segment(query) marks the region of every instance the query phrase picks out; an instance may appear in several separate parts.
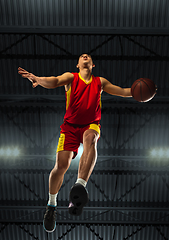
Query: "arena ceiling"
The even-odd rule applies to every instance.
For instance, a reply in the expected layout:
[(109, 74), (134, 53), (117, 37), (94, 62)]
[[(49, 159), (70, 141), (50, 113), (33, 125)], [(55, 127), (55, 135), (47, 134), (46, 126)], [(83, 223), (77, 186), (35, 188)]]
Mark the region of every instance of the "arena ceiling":
[[(105, 239), (112, 240), (167, 240), (169, 235), (169, 156), (168, 152), (169, 140), (169, 33), (169, 2), (165, 0), (93, 0), (89, 1), (61, 0), (1, 0), (0, 5), (0, 152), (0, 238), (7, 240), (37, 239), (42, 240), (64, 239), (91, 240)], [(146, 77), (152, 79), (158, 87), (157, 94), (149, 103), (139, 103), (133, 99), (116, 97), (106, 94), (102, 94), (102, 104), (101, 137), (98, 144), (98, 161), (87, 186), (89, 192), (90, 200), (83, 213), (80, 217), (71, 217), (67, 211), (70, 189), (76, 180), (79, 157), (73, 161), (65, 177), (58, 199), (57, 229), (54, 233), (48, 234), (43, 230), (42, 221), (48, 197), (48, 176), (55, 162), (55, 151), (65, 110), (65, 97), (64, 88), (50, 90), (39, 87), (33, 89), (29, 81), (20, 77), (16, 70), (20, 66), (39, 76), (59, 75), (67, 71), (75, 72), (78, 56), (82, 53), (91, 53), (96, 66), (92, 74), (105, 77), (114, 84), (123, 87), (130, 87), (135, 80), (141, 77)], [(17, 147), (20, 151), (20, 155), (16, 156), (10, 151)], [(156, 153), (152, 158), (150, 151), (156, 149)], [(4, 155), (6, 149), (8, 154)]]

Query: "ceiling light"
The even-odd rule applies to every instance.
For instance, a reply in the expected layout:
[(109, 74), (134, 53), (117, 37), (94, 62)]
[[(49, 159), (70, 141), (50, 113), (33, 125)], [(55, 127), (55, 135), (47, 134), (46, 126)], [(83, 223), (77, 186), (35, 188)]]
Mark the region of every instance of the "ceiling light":
[(1, 148), (0, 151), (0, 157), (14, 157), (18, 156), (20, 152), (18, 148), (11, 148), (7, 147), (9, 148)]
[(156, 158), (161, 158), (159, 159), (164, 158), (169, 158), (169, 149), (163, 148), (154, 148), (156, 149), (152, 149), (150, 152), (151, 157)]

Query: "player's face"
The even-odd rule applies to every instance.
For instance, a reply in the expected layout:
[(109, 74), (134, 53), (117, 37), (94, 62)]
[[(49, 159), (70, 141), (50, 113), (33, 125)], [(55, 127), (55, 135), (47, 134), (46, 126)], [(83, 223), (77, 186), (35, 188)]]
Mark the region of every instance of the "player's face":
[(76, 66), (80, 69), (81, 68), (91, 68), (91, 70), (94, 66), (91, 56), (87, 54), (82, 54), (79, 58), (78, 65)]

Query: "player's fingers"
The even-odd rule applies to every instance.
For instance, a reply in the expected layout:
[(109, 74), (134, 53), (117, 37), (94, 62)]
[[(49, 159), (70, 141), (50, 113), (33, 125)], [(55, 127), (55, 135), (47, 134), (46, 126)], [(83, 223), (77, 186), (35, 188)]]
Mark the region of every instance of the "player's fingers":
[(33, 78), (32, 74), (28, 73), (20, 73), (23, 78), (27, 78), (28, 79), (32, 82), (35, 81), (34, 76)]
[(17, 72), (20, 74), (29, 74), (29, 72), (20, 70)]
[(18, 68), (18, 73), (21, 74), (26, 74), (27, 73), (28, 75), (29, 72), (21, 68)]
[(28, 73), (19, 73), (23, 76), (21, 77), (28, 78), (30, 77), (30, 74)]
[(19, 71), (23, 71), (28, 72), (26, 70), (20, 67), (18, 67), (18, 69)]
[(28, 78), (29, 77), (28, 74), (24, 74), (20, 73), (21, 74), (23, 78)]
[(32, 84), (33, 89), (34, 88), (38, 86), (38, 83), (36, 82)]

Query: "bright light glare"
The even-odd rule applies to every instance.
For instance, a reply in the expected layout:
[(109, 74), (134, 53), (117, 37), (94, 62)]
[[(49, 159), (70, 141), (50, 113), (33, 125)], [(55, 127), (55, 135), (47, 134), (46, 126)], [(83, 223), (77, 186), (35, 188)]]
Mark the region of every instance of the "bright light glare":
[(20, 152), (19, 151), (16, 147), (13, 151), (13, 155), (16, 156), (18, 156)]
[(0, 151), (0, 156), (3, 157), (15, 157), (19, 155), (20, 153), (19, 149), (17, 148), (8, 148), (4, 149), (6, 148), (1, 148)]
[(165, 151), (165, 157), (169, 158), (169, 149)]
[(0, 156), (3, 156), (5, 152), (4, 149), (0, 149)]
[(157, 149), (152, 149), (150, 152), (151, 157), (156, 158), (169, 158), (169, 149), (161, 148)]
[(83, 144), (80, 144), (79, 148), (78, 149), (78, 153), (76, 157), (72, 160), (71, 165), (72, 168), (76, 168), (76, 170), (79, 164), (80, 158), (83, 152)]
[(158, 154), (159, 157), (164, 157), (165, 153), (166, 152), (162, 149), (159, 149)]
[(157, 150), (153, 149), (151, 152), (151, 156), (154, 157), (157, 155)]
[(78, 150), (78, 154), (80, 158), (83, 152), (83, 145), (81, 143)]
[(77, 161), (75, 162), (79, 162), (81, 156), (83, 152), (83, 145), (81, 143), (78, 149), (78, 153), (74, 160), (74, 162)]
[(6, 148), (5, 154), (6, 156), (10, 156), (12, 152), (10, 148), (8, 148), (7, 150)]

